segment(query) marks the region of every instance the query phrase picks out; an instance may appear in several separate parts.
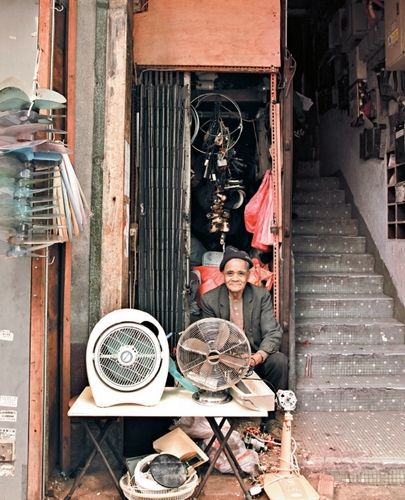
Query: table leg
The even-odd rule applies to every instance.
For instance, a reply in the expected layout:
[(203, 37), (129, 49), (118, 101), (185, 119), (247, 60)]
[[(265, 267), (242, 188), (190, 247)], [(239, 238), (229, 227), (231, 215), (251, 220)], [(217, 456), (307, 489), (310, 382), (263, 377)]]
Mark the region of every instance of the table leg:
[[(222, 440), (224, 441), (224, 452), (233, 471), (245, 495), (245, 498), (250, 498), (250, 494), (243, 481), (242, 475), (245, 475), (244, 471), (240, 467), (238, 462), (236, 458), (228, 444), (229, 437), (224, 436), (220, 428), (216, 422), (215, 418), (207, 418), (211, 426), (211, 427), (219, 442)], [(234, 431), (235, 422), (231, 422), (230, 430)]]
[(93, 444), (94, 448), (88, 457), (81, 471), (76, 477), (70, 490), (63, 500), (70, 500), (73, 494), (79, 485), (82, 479), (98, 452), (100, 454), (115, 485), (120, 494), (121, 498), (125, 498), (113, 471), (108, 463), (102, 450), (101, 445), (107, 438), (107, 434), (115, 419), (108, 419), (103, 426), (99, 426), (100, 432), (96, 439), (90, 429), (86, 420), (83, 425)]

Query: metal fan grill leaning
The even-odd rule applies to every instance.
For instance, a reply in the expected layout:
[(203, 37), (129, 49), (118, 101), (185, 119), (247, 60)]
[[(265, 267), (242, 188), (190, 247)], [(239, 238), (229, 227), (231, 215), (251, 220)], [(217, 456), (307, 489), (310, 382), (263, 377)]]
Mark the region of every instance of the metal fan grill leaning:
[(201, 390), (193, 394), (194, 399), (203, 404), (215, 404), (227, 402), (231, 399), (227, 389), (235, 385), (239, 380), (245, 376), (249, 369), (249, 363), (251, 351), (248, 339), (242, 330), (232, 323), (226, 320), (217, 318), (206, 318), (191, 324), (180, 336), (176, 353), (177, 361), (180, 371), (196, 386)]

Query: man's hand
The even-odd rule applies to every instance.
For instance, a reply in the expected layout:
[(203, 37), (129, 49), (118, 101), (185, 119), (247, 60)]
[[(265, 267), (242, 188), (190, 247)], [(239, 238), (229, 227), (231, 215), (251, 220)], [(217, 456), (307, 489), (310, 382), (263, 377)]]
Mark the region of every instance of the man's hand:
[(261, 354), (259, 353), (255, 353), (250, 357), (250, 361), (249, 363), (250, 367), (254, 367), (262, 363), (263, 362), (263, 358)]

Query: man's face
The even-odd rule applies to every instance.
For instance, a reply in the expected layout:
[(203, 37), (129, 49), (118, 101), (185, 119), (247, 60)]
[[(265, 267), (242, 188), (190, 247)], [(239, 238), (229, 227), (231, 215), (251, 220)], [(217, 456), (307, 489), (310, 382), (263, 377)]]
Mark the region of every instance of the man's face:
[(235, 258), (227, 262), (224, 268), (223, 275), (224, 273), (225, 284), (228, 290), (232, 293), (244, 292), (243, 291), (247, 283), (249, 274), (248, 264), (245, 260)]

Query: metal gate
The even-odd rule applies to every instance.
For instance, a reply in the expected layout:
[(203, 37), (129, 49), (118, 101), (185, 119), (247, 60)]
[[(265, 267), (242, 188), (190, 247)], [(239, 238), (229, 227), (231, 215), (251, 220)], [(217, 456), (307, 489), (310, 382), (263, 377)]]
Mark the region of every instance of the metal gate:
[(135, 201), (137, 214), (138, 231), (136, 304), (139, 308), (148, 312), (159, 320), (166, 332), (177, 332), (184, 328), (186, 308), (186, 293), (188, 281), (188, 254), (187, 250), (188, 232), (189, 151), (188, 115), (189, 87), (184, 84), (184, 75), (179, 72), (153, 71), (144, 71), (141, 75), (136, 91), (136, 172), (137, 185)]

